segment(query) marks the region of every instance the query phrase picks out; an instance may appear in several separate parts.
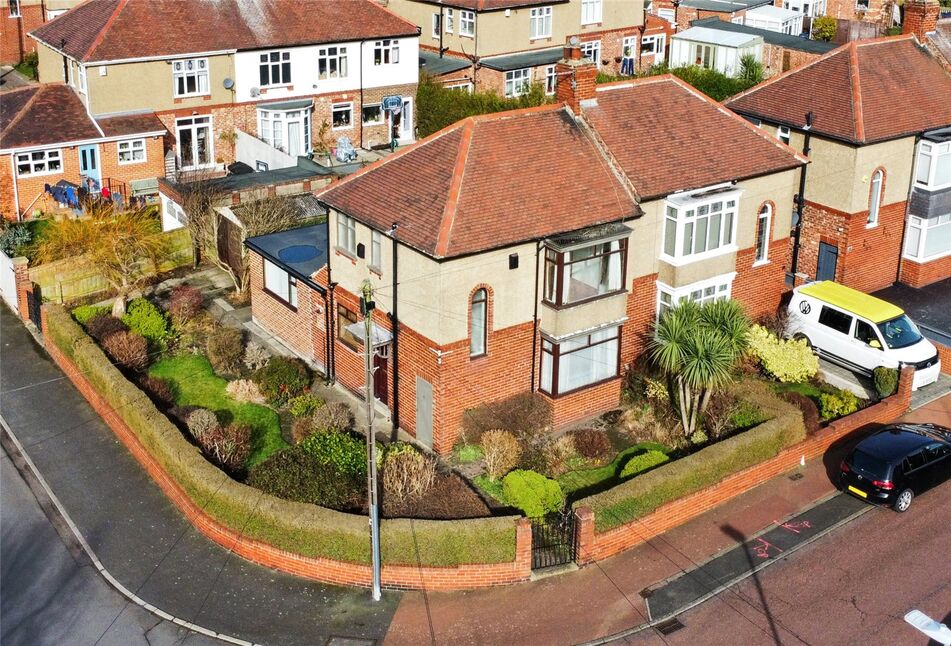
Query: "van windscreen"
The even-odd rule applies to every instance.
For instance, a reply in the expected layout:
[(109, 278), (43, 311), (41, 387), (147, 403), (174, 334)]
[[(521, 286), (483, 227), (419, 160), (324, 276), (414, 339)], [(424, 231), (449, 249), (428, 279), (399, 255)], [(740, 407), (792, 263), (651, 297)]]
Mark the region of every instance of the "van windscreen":
[(903, 315), (894, 319), (878, 324), (878, 326), (888, 347), (892, 349), (904, 348), (917, 343), (923, 338), (914, 322), (905, 315)]
[(851, 460), (851, 467), (864, 475), (873, 479), (888, 480), (888, 464), (879, 458), (865, 453), (860, 450), (856, 450), (853, 454)]

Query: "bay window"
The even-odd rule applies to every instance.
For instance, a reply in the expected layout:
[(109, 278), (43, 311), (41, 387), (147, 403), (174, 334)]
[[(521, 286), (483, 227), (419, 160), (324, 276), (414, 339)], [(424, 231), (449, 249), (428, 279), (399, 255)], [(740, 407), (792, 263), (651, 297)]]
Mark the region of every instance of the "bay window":
[(917, 185), (929, 190), (933, 190), (951, 186), (951, 141), (939, 143), (922, 140), (919, 144), (918, 148), (915, 181)]
[(210, 93), (208, 61), (205, 57), (200, 59), (190, 59), (176, 60), (172, 62), (174, 97), (178, 98), (182, 97), (206, 95)]
[(56, 173), (62, 171), (62, 164), (61, 149), (30, 152), (16, 154), (16, 160), (17, 176), (22, 177), (34, 175), (42, 175)]
[(691, 301), (698, 304), (730, 298), (732, 286), (732, 282), (735, 277), (735, 273), (730, 273), (676, 288), (672, 287), (660, 282), (657, 283), (658, 291), (657, 316), (658, 320), (670, 309), (682, 302)]
[(904, 255), (908, 258), (922, 262), (946, 256), (951, 254), (951, 213), (927, 219), (910, 215), (905, 240)]
[(736, 250), (734, 244), (739, 198), (739, 191), (727, 191), (704, 196), (672, 196), (667, 199), (662, 258), (674, 264), (691, 261)]
[(284, 110), (274, 110), (263, 107), (258, 109), (258, 135), (260, 139), (272, 146), (294, 157), (308, 153), (311, 149), (310, 138), (310, 109)]
[(620, 363), (620, 326), (613, 326), (575, 336), (559, 341), (542, 338), (540, 385), (542, 391), (552, 396), (559, 396), (618, 376)]
[(279, 266), (265, 259), (264, 261), (264, 287), (266, 291), (292, 308), (296, 309), (298, 305), (297, 284), (297, 279)]
[(530, 39), (547, 38), (552, 36), (552, 6), (532, 8), (530, 11)]
[(552, 305), (561, 306), (585, 301), (621, 291), (624, 287), (627, 244), (626, 238), (565, 250), (560, 250), (550, 247), (546, 249), (545, 260), (544, 300)]

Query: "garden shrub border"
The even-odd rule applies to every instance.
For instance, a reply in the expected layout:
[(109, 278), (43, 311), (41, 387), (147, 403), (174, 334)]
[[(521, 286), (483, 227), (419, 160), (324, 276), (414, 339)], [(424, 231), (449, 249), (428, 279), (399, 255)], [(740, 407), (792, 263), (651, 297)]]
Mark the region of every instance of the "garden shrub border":
[[(216, 542), (250, 560), (308, 578), (330, 582), (365, 586), (370, 583), (370, 545), (366, 517), (278, 499), (238, 482), (207, 461), (140, 389), (126, 379), (62, 306), (46, 305), (42, 309), (43, 328), (50, 354), (86, 398), (195, 527)], [(381, 521), (381, 548), (383, 559), (383, 585), (393, 588), (466, 589), (528, 580), (531, 570), (531, 533), (528, 521), (515, 516), (447, 521), (389, 519)]]

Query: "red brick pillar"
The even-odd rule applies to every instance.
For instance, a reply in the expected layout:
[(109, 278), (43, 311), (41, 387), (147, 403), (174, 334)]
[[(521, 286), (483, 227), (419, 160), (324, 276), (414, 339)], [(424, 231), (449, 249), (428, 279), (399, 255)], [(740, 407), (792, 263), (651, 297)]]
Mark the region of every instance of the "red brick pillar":
[(17, 299), (17, 306), (21, 319), (25, 321), (29, 321), (29, 305), (28, 294), (32, 293), (33, 287), (29, 274), (29, 267), (28, 260), (23, 257), (17, 257), (12, 260), (14, 268)]
[(909, 407), (911, 402), (913, 381), (915, 369), (911, 367), (905, 367), (901, 369), (898, 387), (896, 395), (901, 405), (903, 411)]
[(597, 74), (597, 62), (581, 57), (580, 47), (573, 45), (565, 46), (564, 58), (558, 61), (555, 68), (556, 78), (556, 99), (560, 102), (567, 104), (575, 113), (580, 113), (580, 105), (582, 101), (593, 99), (595, 95)]
[(593, 511), (588, 507), (580, 507), (575, 509), (576, 525), (576, 535), (577, 547), (576, 562), (582, 566), (594, 562), (595, 560), (593, 552), (594, 548), (595, 518)]
[(532, 538), (531, 521), (527, 518), (522, 517), (516, 522), (516, 552), (515, 563), (516, 569), (526, 580), (530, 578), (532, 566)]
[(920, 43), (925, 43), (927, 39), (926, 34), (935, 31), (941, 9), (938, 0), (909, 0), (905, 3), (904, 20), (902, 27), (902, 34), (914, 33)]

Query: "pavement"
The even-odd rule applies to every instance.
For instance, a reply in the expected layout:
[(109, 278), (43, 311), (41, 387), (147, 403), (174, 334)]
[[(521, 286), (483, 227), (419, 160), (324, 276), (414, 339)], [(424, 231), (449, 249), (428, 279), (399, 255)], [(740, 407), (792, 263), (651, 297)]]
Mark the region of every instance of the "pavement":
[(31, 80), (19, 73), (16, 69), (9, 65), (2, 65), (0, 68), (0, 93), (11, 90), (35, 84), (36, 82)]
[[(372, 605), (365, 591), (308, 582), (248, 563), (205, 539), (182, 518), (11, 313), (0, 305), (0, 412), (104, 567), (126, 588), (165, 612), (203, 628), (252, 642), (274, 644), (356, 644), (382, 642), (388, 644), (574, 644), (607, 638), (647, 622), (648, 610), (642, 593), (695, 568), (767, 531), (787, 523), (803, 509), (836, 493), (830, 479), (851, 442), (838, 442), (824, 457), (770, 481), (666, 533), (611, 559), (565, 574), (506, 587), (451, 593), (421, 591), (384, 593), (383, 603)], [(951, 424), (951, 397), (944, 397), (912, 413), (910, 418)], [(15, 592), (12, 602), (4, 589), (4, 602), (22, 604), (22, 612), (43, 615), (45, 607)], [(5, 562), (26, 548), (11, 543), (2, 556)], [(10, 525), (13, 517), (6, 503), (0, 511), (0, 525)], [(830, 539), (825, 538), (808, 546), (813, 551)], [(710, 601), (691, 612), (703, 612)]]

